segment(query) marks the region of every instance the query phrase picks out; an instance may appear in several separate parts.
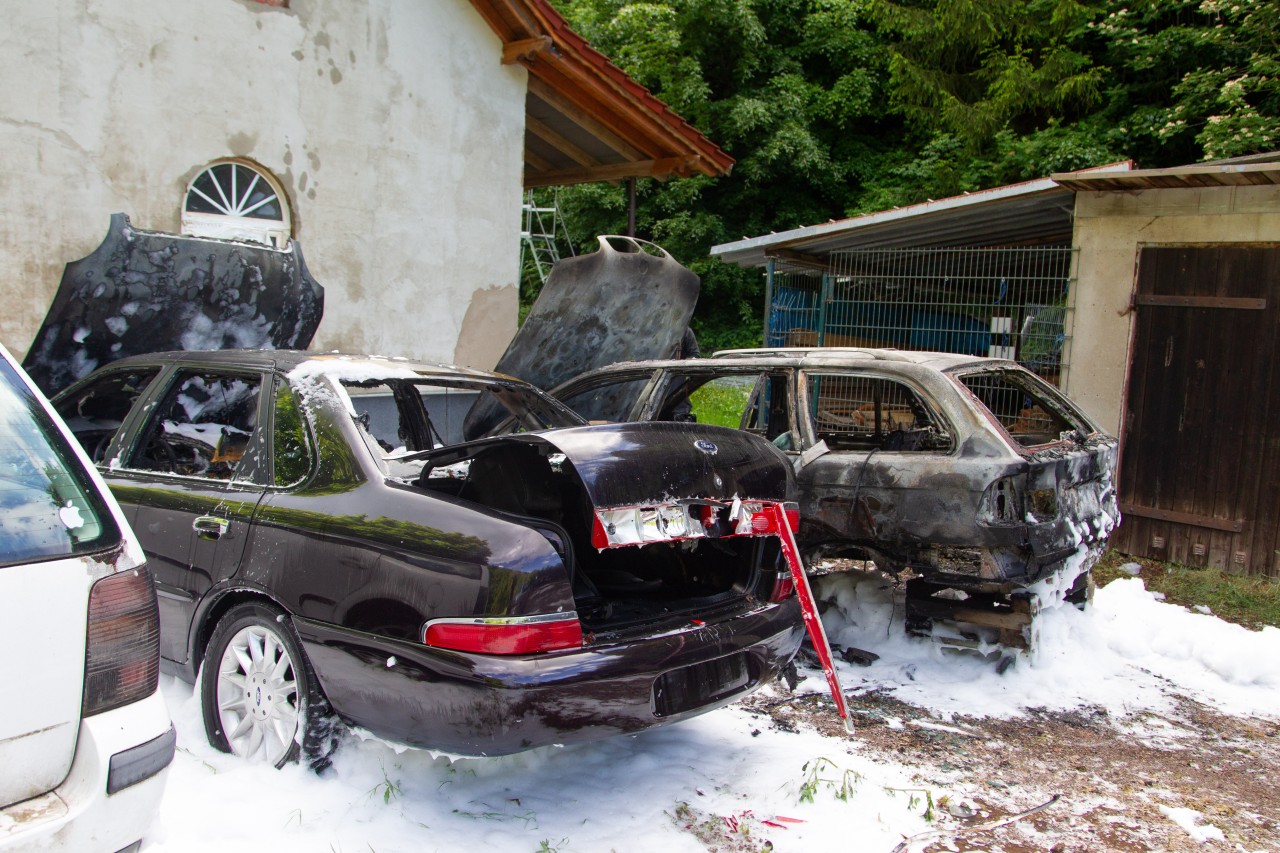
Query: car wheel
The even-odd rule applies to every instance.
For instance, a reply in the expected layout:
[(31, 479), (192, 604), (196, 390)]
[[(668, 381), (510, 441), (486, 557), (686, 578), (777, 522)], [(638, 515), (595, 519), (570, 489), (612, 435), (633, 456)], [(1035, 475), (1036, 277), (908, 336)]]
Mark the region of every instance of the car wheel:
[(202, 709), (208, 740), (213, 747), (252, 760), (262, 760), (279, 767), (303, 755), (317, 772), (326, 768), (337, 742), (337, 727), (290, 621), (282, 611), (265, 603), (251, 602), (232, 607), (219, 622), (205, 651), (200, 681)]

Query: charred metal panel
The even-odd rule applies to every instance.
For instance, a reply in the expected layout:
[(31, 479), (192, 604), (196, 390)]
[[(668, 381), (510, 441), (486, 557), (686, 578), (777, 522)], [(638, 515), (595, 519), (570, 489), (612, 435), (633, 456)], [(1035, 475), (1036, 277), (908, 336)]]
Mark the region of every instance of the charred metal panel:
[(103, 243), (88, 257), (67, 264), (58, 291), (22, 365), (44, 392), (51, 396), (96, 368), (125, 356), (170, 350), (211, 350), (236, 348), (305, 349), (311, 342), (323, 313), (323, 288), (310, 276), (296, 240), (284, 251), (250, 244), (133, 229), (126, 214), (116, 213)]
[(480, 454), (483, 447), (517, 443), (548, 445), (562, 453), (572, 465), (594, 507), (601, 508), (639, 505), (648, 502), (694, 498), (729, 500), (736, 496), (758, 500), (782, 501), (791, 499), (787, 459), (773, 447), (746, 433), (724, 427), (670, 422), (648, 422), (566, 428), (540, 434), (514, 434), (443, 449), (428, 456), (427, 467), (441, 467)]
[[(693, 313), (699, 290), (699, 278), (660, 248), (647, 243), (643, 246), (660, 254), (649, 254), (637, 240), (599, 237), (600, 249), (596, 253), (558, 261), (528, 316), (497, 365), (496, 371), (520, 378), (546, 390), (587, 371), (616, 362), (667, 357), (675, 354)], [(464, 434), (470, 438), (481, 436), (505, 415), (492, 406), (477, 407), (468, 417)], [(619, 251), (609, 243), (610, 239), (627, 240), (634, 251)]]

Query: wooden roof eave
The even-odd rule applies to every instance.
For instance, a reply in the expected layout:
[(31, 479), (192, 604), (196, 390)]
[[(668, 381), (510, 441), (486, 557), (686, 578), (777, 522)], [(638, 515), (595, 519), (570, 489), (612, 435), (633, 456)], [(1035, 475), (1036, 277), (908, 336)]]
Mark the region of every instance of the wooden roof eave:
[(473, 5), (503, 42), (503, 63), (522, 63), (530, 73), (530, 90), (549, 102), (555, 100), (555, 108), (615, 154), (618, 162), (582, 162), (593, 158), (571, 143), (567, 147), (547, 138), (549, 128), (530, 126), (530, 131), (553, 146), (578, 167), (548, 171), (536, 167), (537, 155), (526, 156), (526, 164), (535, 167), (532, 175), (526, 169), (526, 185), (535, 186), (644, 176), (662, 179), (700, 173), (711, 177), (729, 173), (734, 160), (575, 33), (547, 0), (472, 0)]

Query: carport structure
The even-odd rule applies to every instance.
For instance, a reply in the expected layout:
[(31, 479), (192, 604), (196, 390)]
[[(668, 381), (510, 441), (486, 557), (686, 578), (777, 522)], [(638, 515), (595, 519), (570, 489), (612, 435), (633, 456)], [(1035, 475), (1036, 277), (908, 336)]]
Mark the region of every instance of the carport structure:
[(1146, 171), (1121, 163), (735, 242), (712, 248), (713, 257), (766, 271), (768, 293), (764, 332), (768, 345), (871, 345), (1013, 357), (1063, 389), (1122, 441), (1119, 493), (1125, 520), (1112, 540), (1128, 553), (1254, 574), (1280, 575), (1280, 296), (1280, 152), (1224, 162)]

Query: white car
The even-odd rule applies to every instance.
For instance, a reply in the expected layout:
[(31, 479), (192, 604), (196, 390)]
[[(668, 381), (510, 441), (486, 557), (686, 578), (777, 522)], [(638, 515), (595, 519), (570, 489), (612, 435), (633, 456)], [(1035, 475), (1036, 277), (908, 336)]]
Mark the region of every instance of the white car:
[(141, 549), (115, 500), (64, 424), (6, 350), (0, 346), (0, 769), (0, 851), (136, 851), (156, 812), (175, 747), (175, 733), (158, 685), (158, 617), (154, 585)]

